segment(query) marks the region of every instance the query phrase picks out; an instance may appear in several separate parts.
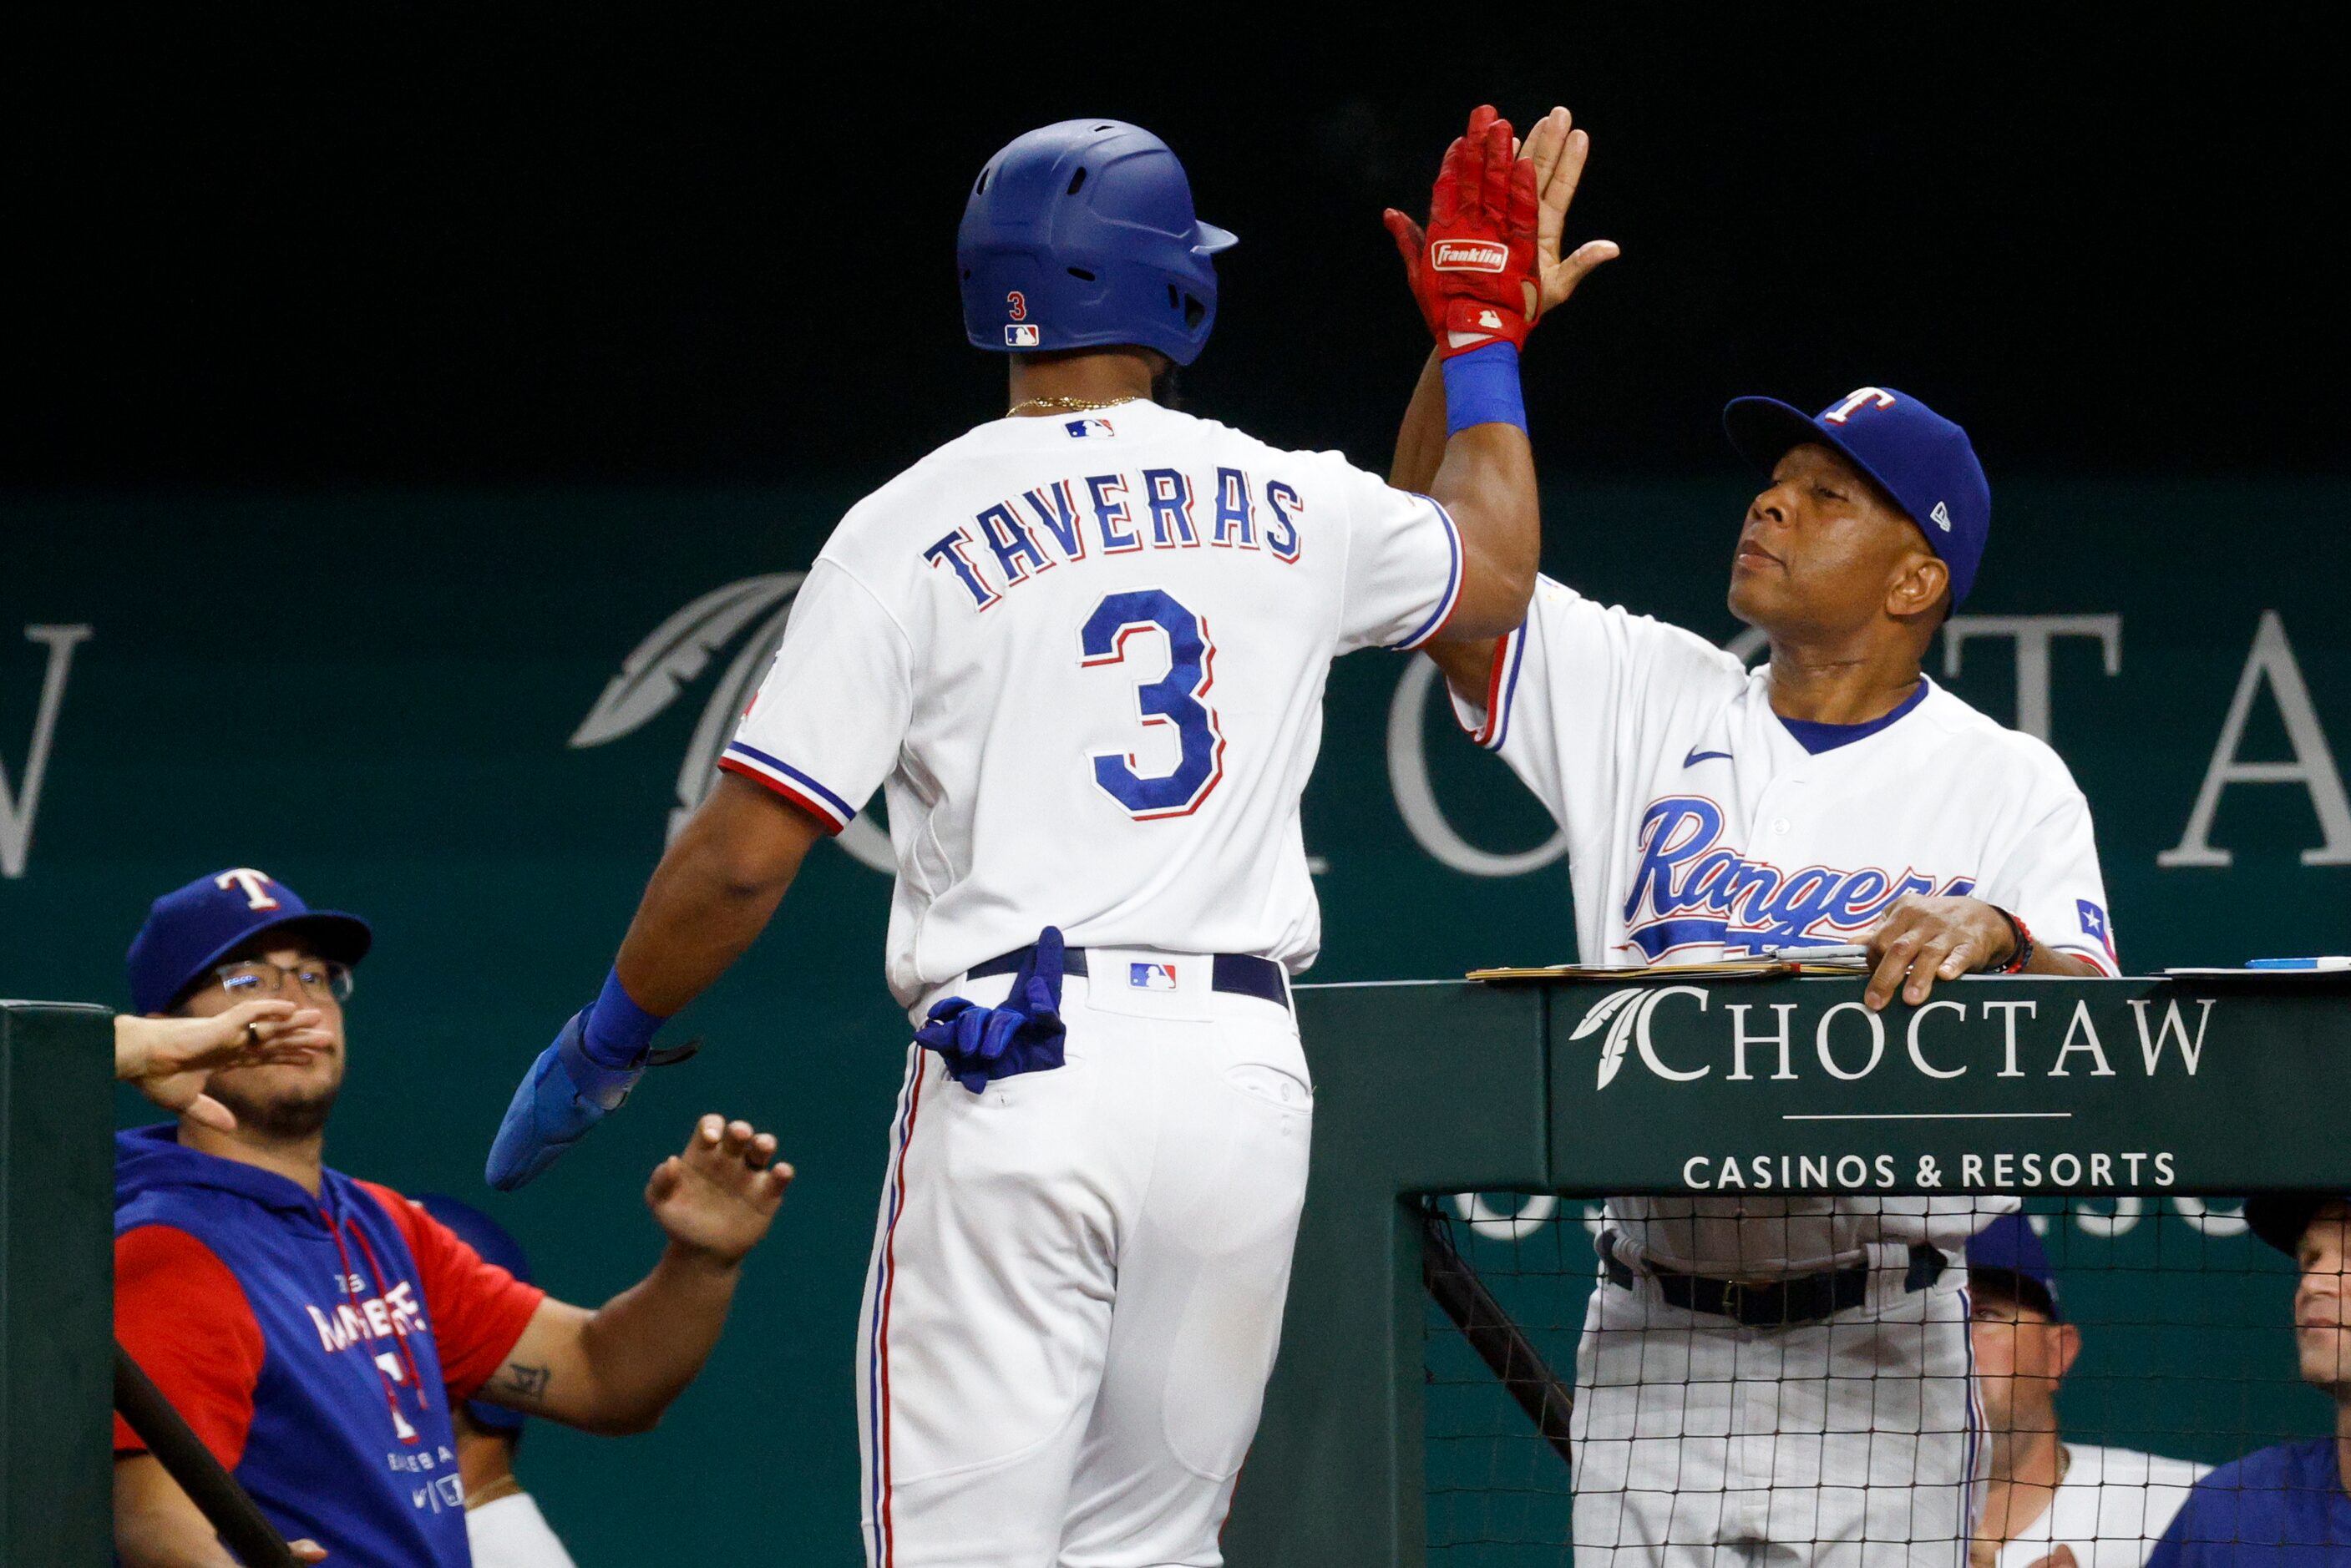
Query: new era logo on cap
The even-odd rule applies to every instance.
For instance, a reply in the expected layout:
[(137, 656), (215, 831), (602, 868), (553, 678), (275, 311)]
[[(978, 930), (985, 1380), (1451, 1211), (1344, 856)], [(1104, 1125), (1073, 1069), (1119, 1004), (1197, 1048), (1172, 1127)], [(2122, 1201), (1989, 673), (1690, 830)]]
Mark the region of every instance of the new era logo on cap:
[(1006, 346), (1011, 348), (1037, 347), (1040, 342), (1040, 328), (1035, 323), (1023, 324), (1008, 324), (1004, 329)]
[(1945, 533), (1950, 532), (1952, 524), (1948, 504), (1938, 500), (1932, 508), (1929, 515), (1932, 521)]
[(1508, 250), (1499, 243), (1485, 241), (1438, 240), (1430, 244), (1430, 265), (1437, 270), (1498, 273), (1504, 271), (1508, 264)]

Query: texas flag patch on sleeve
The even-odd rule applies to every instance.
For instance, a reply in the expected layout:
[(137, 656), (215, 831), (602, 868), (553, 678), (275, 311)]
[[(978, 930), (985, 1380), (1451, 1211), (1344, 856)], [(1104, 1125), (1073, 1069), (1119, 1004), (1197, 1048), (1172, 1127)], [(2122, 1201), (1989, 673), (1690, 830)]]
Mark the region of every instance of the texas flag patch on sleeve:
[(2098, 941), (2116, 971), (2120, 968), (2107, 916), (2100, 907), (2087, 899), (2077, 899), (2077, 909), (2083, 934)]

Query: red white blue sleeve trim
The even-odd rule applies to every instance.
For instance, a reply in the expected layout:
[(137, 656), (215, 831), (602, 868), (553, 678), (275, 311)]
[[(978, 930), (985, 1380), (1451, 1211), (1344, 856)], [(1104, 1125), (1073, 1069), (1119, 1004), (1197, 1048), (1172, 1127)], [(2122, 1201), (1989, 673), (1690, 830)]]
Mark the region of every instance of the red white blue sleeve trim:
[(1506, 742), (1510, 717), (1522, 662), (1527, 635), (1523, 625), (1498, 642), (1489, 673), (1483, 723), (1473, 730), (1464, 725), (1475, 743), (1499, 753)]
[(1457, 526), (1444, 507), (1432, 498), (1424, 496), (1444, 528), (1448, 548), (1447, 576), (1443, 593), (1428, 617), (1416, 631), (1393, 647), (1406, 650), (1416, 649), (1436, 636), (1449, 619), (1457, 607), (1462, 586), (1462, 547)]
[(856, 814), (855, 809), (833, 791), (808, 774), (738, 740), (729, 744), (716, 765), (758, 782), (809, 811), (833, 834), (844, 829)]

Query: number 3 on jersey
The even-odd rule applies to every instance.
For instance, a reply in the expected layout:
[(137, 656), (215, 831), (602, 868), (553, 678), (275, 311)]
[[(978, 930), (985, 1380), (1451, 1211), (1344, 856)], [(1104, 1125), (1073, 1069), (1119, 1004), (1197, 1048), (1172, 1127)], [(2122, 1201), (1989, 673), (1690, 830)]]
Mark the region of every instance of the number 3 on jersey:
[(1144, 725), (1174, 724), (1179, 740), (1178, 762), (1171, 773), (1152, 777), (1139, 774), (1135, 753), (1097, 753), (1092, 759), (1096, 782), (1137, 821), (1186, 815), (1196, 810), (1219, 782), (1224, 742), (1213, 710), (1203, 700), (1212, 685), (1214, 649), (1206, 621), (1161, 589), (1143, 589), (1107, 596), (1086, 620), (1081, 637), (1083, 667), (1123, 663), (1130, 637), (1156, 628), (1166, 640), (1170, 666), (1165, 677), (1136, 688), (1137, 708)]

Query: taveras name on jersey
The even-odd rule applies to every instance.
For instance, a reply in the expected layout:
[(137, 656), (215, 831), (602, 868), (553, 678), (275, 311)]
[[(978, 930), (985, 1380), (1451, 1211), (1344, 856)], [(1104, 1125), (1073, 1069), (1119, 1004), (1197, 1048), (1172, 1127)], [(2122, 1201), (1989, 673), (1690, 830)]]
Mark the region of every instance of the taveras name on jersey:
[(1319, 948), (1319, 916), (1304, 856), (1298, 805), (1320, 744), (1322, 696), (1331, 659), (1363, 647), (1417, 648), (1440, 629), (1461, 590), (1461, 545), (1449, 517), (1429, 498), (1396, 491), (1333, 453), (1285, 452), (1214, 422), (1138, 402), (1092, 419), (999, 419), (948, 443), (851, 510), (822, 550), (800, 591), (778, 659), (719, 765), (778, 790), (837, 831), (879, 785), (885, 788), (898, 869), (888, 942), (888, 980), (903, 1003), (1058, 924), (1072, 945), (1261, 955), (1302, 971)]

